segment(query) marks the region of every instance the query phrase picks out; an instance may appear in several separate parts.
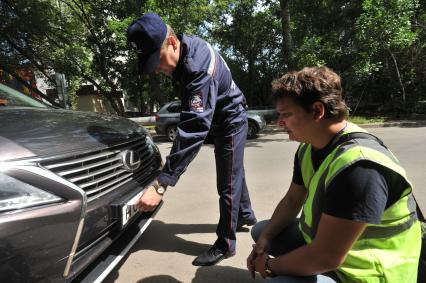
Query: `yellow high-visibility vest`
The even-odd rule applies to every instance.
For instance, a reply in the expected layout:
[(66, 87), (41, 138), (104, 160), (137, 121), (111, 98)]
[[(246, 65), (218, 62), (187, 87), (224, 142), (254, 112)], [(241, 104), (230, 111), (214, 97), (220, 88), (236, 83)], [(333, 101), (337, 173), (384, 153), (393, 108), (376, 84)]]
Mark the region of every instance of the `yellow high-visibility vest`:
[[(398, 201), (384, 211), (380, 224), (368, 224), (365, 230), (349, 251), (344, 262), (336, 271), (342, 282), (391, 283), (417, 283), (417, 271), (421, 245), (421, 228), (415, 211), (416, 205), (412, 195), (412, 185), (407, 179), (405, 171), (391, 151), (377, 140), (373, 137), (348, 139), (335, 147), (332, 151), (324, 160), (318, 169), (314, 171), (311, 157), (312, 147), (309, 143), (299, 145), (298, 158), (304, 184), (308, 191), (308, 196), (304, 204), (303, 211), (299, 227), (308, 244), (314, 239), (322, 212), (322, 205), (321, 201), (331, 181), (346, 168), (361, 160), (367, 160), (390, 169), (404, 178), (407, 182), (408, 186)], [(338, 138), (351, 133), (367, 133), (365, 130), (349, 122), (347, 126)]]

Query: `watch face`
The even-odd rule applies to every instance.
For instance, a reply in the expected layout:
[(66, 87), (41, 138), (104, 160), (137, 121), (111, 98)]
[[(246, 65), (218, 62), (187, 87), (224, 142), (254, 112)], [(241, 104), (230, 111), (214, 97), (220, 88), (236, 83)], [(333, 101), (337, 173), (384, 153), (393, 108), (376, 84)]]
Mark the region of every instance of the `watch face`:
[(164, 194), (165, 192), (165, 191), (164, 187), (160, 186), (160, 187), (156, 189), (157, 193), (160, 194)]

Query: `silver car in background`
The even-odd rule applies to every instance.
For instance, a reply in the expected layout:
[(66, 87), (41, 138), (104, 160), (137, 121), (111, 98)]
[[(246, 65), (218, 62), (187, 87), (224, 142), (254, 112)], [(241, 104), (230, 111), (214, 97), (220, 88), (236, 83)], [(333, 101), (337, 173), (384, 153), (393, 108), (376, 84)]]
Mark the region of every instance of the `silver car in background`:
[[(180, 99), (166, 104), (160, 108), (155, 117), (155, 130), (158, 135), (167, 136), (168, 140), (173, 142), (176, 137), (177, 133), (177, 126), (180, 121), (181, 103)], [(260, 132), (264, 130), (266, 126), (266, 122), (264, 118), (260, 115), (247, 111), (248, 129), (247, 138), (252, 139), (256, 138)]]

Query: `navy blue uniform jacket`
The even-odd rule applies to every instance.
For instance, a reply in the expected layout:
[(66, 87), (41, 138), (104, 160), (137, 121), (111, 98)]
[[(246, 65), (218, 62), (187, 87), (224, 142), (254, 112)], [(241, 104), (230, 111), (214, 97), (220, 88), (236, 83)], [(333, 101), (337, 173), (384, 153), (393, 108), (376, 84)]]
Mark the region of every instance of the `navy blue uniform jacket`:
[(243, 105), (244, 96), (240, 90), (233, 81), (231, 73), (226, 63), (218, 53), (205, 41), (197, 37), (180, 34), (178, 37), (181, 43), (180, 58), (173, 75), (173, 80), (182, 102), (182, 110), (178, 127), (178, 135), (161, 173), (158, 178), (160, 184), (174, 186), (189, 164), (199, 151), (210, 129), (214, 135), (226, 134), (246, 121), (246, 115)]

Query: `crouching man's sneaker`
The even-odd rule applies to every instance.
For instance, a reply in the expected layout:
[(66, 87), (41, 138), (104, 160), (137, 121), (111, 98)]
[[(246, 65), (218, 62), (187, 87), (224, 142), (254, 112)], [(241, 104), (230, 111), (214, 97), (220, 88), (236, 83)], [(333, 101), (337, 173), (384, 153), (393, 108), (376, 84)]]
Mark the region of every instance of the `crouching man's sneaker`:
[(224, 259), (232, 256), (236, 254), (234, 253), (224, 252), (219, 248), (214, 245), (210, 248), (210, 249), (204, 252), (197, 257), (196, 257), (192, 263), (195, 266), (209, 266), (214, 265)]

